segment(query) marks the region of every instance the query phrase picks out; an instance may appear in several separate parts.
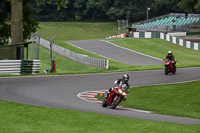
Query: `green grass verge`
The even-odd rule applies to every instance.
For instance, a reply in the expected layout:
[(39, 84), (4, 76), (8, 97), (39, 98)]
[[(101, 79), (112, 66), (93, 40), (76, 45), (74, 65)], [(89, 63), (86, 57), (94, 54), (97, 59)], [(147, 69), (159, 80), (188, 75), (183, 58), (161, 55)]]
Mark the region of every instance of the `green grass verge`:
[(135, 133), (150, 133), (148, 132), (157, 133), (161, 133), (159, 132), (166, 133), (172, 132), (181, 133), (198, 133), (200, 130), (200, 125), (184, 125), (166, 122), (151, 121), (125, 118), (113, 116), (110, 116), (99, 114), (87, 112), (82, 112), (73, 110), (63, 109), (58, 109), (39, 107), (4, 101), (0, 100), (0, 117), (1, 115), (0, 124), (0, 131), (3, 133), (23, 133), (27, 132), (48, 133), (62, 132), (63, 133), (73, 133), (77, 132), (86, 133), (114, 133), (118, 132)]
[[(73, 61), (67, 58), (54, 53), (54, 59), (56, 60), (57, 66), (57, 74), (63, 74), (88, 73), (100, 73), (104, 72), (105, 73), (109, 72), (128, 71), (141, 70), (158, 69), (163, 68), (163, 65), (142, 66), (135, 66), (126, 64), (111, 60), (109, 60), (109, 70), (106, 70), (102, 68), (99, 68), (86, 65), (76, 62)], [(50, 67), (50, 51), (42, 47), (40, 49), (41, 71), (40, 75), (41, 74), (42, 74), (44, 69), (49, 69)], [(105, 58), (87, 51), (77, 48), (62, 41), (55, 41), (55, 44), (61, 46), (70, 50), (74, 52), (87, 55), (92, 57), (101, 58)]]
[[(186, 117), (196, 118), (200, 119), (200, 86), (200, 81), (194, 81), (194, 82), (165, 85), (157, 85), (149, 86), (135, 87), (130, 89), (130, 93), (127, 96), (127, 100), (119, 104), (125, 107), (132, 107), (136, 109), (138, 109), (152, 111), (155, 113), (162, 114), (172, 115)], [(95, 96), (99, 99), (103, 100), (103, 97), (99, 95)]]
[[(106, 71), (102, 68), (99, 68), (86, 65), (76, 62), (73, 61), (65, 57), (59, 55), (55, 53), (54, 54), (54, 59), (56, 60), (57, 70), (57, 74), (75, 74), (80, 73), (78, 74), (83, 73), (98, 73)], [(45, 69), (50, 69), (50, 54), (49, 50), (43, 47), (40, 47), (40, 54), (41, 66), (41, 70), (40, 74), (44, 72), (42, 71)]]
[(123, 47), (129, 48), (129, 49), (149, 55), (162, 59), (164, 59), (166, 56), (168, 51), (171, 50), (176, 58), (178, 63), (177, 66), (180, 67), (187, 67), (196, 66), (200, 66), (200, 51), (198, 51), (179, 46), (167, 41), (155, 38), (156, 39), (141, 39), (130, 38), (121, 40), (115, 40), (111, 41), (111, 42)]

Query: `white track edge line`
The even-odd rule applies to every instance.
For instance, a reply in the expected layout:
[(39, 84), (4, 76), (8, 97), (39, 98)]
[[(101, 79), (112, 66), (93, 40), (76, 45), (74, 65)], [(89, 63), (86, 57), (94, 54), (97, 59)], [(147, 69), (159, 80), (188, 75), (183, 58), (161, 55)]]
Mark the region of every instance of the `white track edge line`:
[(155, 57), (142, 53), (129, 49), (121, 46), (119, 46), (109, 41), (101, 40), (100, 41), (106, 42), (114, 46), (127, 50), (131, 52), (132, 52), (145, 56), (155, 59), (162, 61), (164, 61), (162, 59)]

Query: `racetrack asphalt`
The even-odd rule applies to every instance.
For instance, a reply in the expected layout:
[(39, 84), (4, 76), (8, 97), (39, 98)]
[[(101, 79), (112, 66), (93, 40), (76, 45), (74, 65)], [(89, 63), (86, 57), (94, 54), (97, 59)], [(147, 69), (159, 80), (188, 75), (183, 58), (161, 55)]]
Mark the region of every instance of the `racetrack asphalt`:
[(152, 65), (161, 64), (164, 62), (160, 59), (157, 59), (157, 58), (142, 54), (135, 51), (130, 50), (126, 49), (123, 48), (106, 41), (98, 40), (83, 40), (79, 41), (68, 41), (66, 42), (72, 45), (80, 48), (97, 54), (111, 59), (120, 62), (127, 64), (136, 65)]
[[(87, 102), (80, 99), (77, 96), (80, 92), (96, 90), (106, 90), (113, 86), (113, 82), (124, 74), (124, 71), (119, 73), (95, 74), (78, 75), (54, 76), (45, 76), (35, 77), (37, 76), (29, 77), (18, 77), (0, 78), (0, 99), (27, 104), (56, 108), (63, 108), (72, 109), (89, 112), (94, 112), (103, 114), (107, 115), (111, 115), (123, 117), (140, 119), (158, 121), (172, 122), (191, 125), (192, 124), (200, 124), (200, 119), (197, 119), (181, 117), (163, 115), (151, 113), (145, 113), (133, 111), (122, 109), (117, 109), (103, 108), (100, 104), (92, 103)], [(200, 80), (200, 67), (195, 67), (191, 68), (187, 68), (177, 69), (177, 73), (174, 75), (165, 75), (163, 70), (139, 71), (125, 72), (130, 75), (130, 80), (129, 82), (131, 86), (138, 86), (160, 84), (164, 84), (182, 82), (196, 80)], [(129, 91), (135, 91), (134, 90)]]

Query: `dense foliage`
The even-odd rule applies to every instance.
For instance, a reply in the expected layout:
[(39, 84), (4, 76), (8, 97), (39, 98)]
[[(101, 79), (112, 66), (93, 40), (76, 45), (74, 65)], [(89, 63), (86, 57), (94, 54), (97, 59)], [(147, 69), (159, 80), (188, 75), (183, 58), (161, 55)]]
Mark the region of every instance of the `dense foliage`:
[(36, 19), (40, 21), (115, 21), (118, 19), (123, 19), (128, 20), (132, 22), (140, 21), (146, 19), (147, 12), (147, 8), (152, 8), (149, 12), (149, 17), (155, 17), (161, 15), (162, 15), (173, 12), (184, 12), (184, 10), (180, 8), (179, 4), (182, 0), (69, 0), (67, 4), (67, 8), (62, 8), (59, 10), (57, 10), (56, 0), (52, 0), (51, 4), (47, 3), (43, 3), (38, 7), (36, 1), (31, 1), (31, 5), (32, 5), (36, 15)]
[(7, 0), (3, 0), (1, 1), (0, 2), (0, 45), (4, 44), (4, 42), (6, 43), (9, 41), (6, 39), (10, 37), (10, 26), (9, 22), (10, 16), (10, 6), (9, 2), (5, 1)]
[[(11, 9), (10, 2), (6, 1), (8, 0), (3, 0), (1, 1), (0, 2), (0, 34), (0, 45), (9, 43), (8, 42), (8, 39), (11, 35), (11, 29), (10, 31), (11, 25), (10, 21), (11, 17)], [(24, 40), (29, 39), (31, 35), (34, 31), (35, 33), (37, 28), (38, 28), (38, 24), (35, 20), (33, 12), (33, 10), (30, 5), (30, 1), (32, 0), (24, 0), (23, 3), (23, 25), (24, 29), (23, 32)]]

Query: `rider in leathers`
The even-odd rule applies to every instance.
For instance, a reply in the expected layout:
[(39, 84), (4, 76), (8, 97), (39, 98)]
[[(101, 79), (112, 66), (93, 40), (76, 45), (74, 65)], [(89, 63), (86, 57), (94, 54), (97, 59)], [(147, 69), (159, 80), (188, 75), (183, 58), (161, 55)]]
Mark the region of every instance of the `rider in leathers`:
[(110, 93), (113, 89), (118, 88), (118, 86), (121, 86), (123, 90), (125, 90), (128, 94), (129, 92), (130, 85), (128, 83), (129, 79), (129, 75), (128, 74), (124, 74), (122, 79), (119, 79), (114, 82), (114, 87), (109, 89), (108, 92), (107, 97), (106, 95), (107, 99)]
[(166, 59), (173, 60), (175, 59), (174, 56), (171, 51), (168, 51), (168, 53), (166, 57)]
[[(175, 59), (175, 58), (171, 51), (168, 51), (168, 53), (166, 57), (166, 59), (174, 61)], [(173, 66), (176, 70), (176, 67), (174, 63), (172, 63)]]

